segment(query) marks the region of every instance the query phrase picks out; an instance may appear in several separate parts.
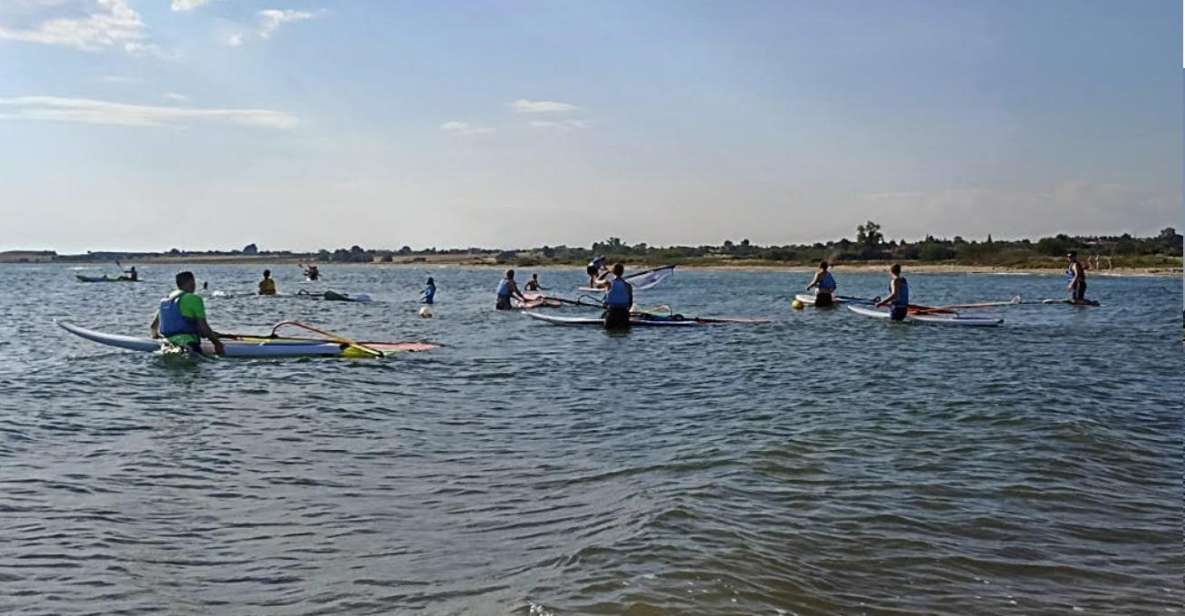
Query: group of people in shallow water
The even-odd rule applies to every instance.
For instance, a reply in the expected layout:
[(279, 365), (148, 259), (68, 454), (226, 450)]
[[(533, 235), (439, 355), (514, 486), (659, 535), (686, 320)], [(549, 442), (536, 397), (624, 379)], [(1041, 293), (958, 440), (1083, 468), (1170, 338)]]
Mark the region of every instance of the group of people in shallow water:
[[(212, 330), (206, 320), (204, 302), (196, 292), (195, 276), (185, 270), (175, 276), (177, 289), (161, 301), (151, 327), (153, 338), (162, 337), (179, 347), (199, 350), (201, 338), (210, 340), (217, 354), (222, 354), (221, 335)], [(624, 277), (624, 265), (618, 262), (610, 268), (605, 267), (603, 257), (599, 257), (587, 267), (591, 286), (606, 289), (603, 301), (605, 327), (611, 329), (628, 328), (634, 303), (634, 288)], [(892, 320), (905, 320), (910, 306), (910, 287), (899, 263), (889, 267), (890, 279), (889, 294), (875, 303), (877, 307), (889, 307)], [(815, 305), (820, 308), (836, 303), (838, 285), (827, 261), (822, 261), (806, 290), (816, 290)], [(1093, 303), (1086, 299), (1086, 267), (1079, 261), (1074, 251), (1067, 254), (1067, 287), (1072, 305)], [(513, 309), (512, 300), (530, 301), (517, 286), (514, 269), (506, 271), (497, 288), (495, 307), (499, 310)], [(276, 295), (278, 289), (269, 269), (264, 271), (258, 286), (258, 295)], [(430, 276), (421, 295), (421, 303), (433, 304), (436, 293), (436, 282)], [(526, 292), (536, 292), (544, 290), (536, 273), (525, 285)], [(138, 276), (134, 267), (126, 272), (134, 281)]]
[[(605, 288), (605, 295), (602, 304), (604, 311), (603, 316), (606, 328), (613, 329), (629, 328), (630, 322), (630, 315), (634, 302), (633, 287), (624, 277), (624, 264), (617, 263), (607, 270), (612, 276), (612, 280), (605, 280), (601, 288)], [(497, 287), (495, 308), (499, 310), (509, 310), (514, 308), (512, 300), (516, 299), (522, 302), (530, 301), (517, 286), (514, 269), (508, 269)], [(533, 274), (531, 279), (524, 285), (527, 292), (546, 290), (539, 283), (538, 274)], [(600, 275), (599, 264), (596, 270), (590, 263), (590, 287), (595, 283)]]
[[(902, 275), (901, 264), (894, 263), (888, 268), (891, 276), (889, 295), (875, 303), (876, 308), (890, 307), (890, 319), (901, 321), (906, 318), (910, 304), (910, 292), (908, 280)], [(805, 290), (815, 290), (815, 306), (820, 308), (835, 304), (838, 285), (827, 261), (821, 261), (813, 278)], [(1086, 268), (1078, 259), (1076, 252), (1072, 251), (1066, 254), (1067, 263), (1066, 276), (1068, 281), (1069, 303), (1081, 305), (1095, 303), (1086, 299)]]

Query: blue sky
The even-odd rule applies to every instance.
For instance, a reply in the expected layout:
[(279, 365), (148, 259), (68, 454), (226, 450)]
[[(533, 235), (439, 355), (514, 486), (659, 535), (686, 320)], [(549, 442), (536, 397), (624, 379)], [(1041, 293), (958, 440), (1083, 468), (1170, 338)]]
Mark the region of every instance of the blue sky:
[(927, 235), (1007, 238), (1057, 233), (1154, 233), (1166, 225), (1181, 227), (1182, 141), (1181, 3), (1165, 2), (515, 2), (331, 2), (222, 0), (7, 0), (0, 2), (0, 211), (6, 222), (0, 248), (101, 249), (236, 248), (253, 241), (266, 248), (586, 245), (613, 235), (631, 243), (810, 242), (853, 235), (856, 224), (875, 219), (892, 239)]

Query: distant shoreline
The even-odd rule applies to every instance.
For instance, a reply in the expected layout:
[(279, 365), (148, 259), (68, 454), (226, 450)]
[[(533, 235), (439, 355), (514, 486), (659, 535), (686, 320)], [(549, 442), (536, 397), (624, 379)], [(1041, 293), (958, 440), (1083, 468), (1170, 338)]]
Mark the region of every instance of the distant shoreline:
[[(438, 255), (431, 257), (407, 258), (398, 257), (389, 262), (349, 263), (317, 262), (324, 272), (341, 267), (378, 267), (423, 268), (472, 267), (476, 268), (534, 270), (554, 270), (583, 269), (584, 263), (500, 263), (492, 258), (477, 258), (459, 255)], [(121, 260), (122, 265), (254, 265), (262, 268), (293, 267), (312, 262), (306, 258), (232, 255), (204, 256), (154, 257)], [(1059, 274), (1063, 268), (1060, 264), (1047, 267), (984, 265), (946, 263), (928, 263), (900, 261), (907, 272), (1015, 275)], [(799, 273), (814, 272), (815, 265), (800, 263), (737, 262), (733, 263), (708, 262), (704, 263), (678, 263), (677, 267), (685, 271), (753, 271)], [(1145, 277), (1181, 277), (1184, 269), (1179, 265), (1156, 267), (1117, 267), (1088, 273), (1093, 276)], [(836, 262), (831, 269), (836, 272), (880, 272), (886, 270), (890, 262)], [(47, 264), (69, 266), (94, 266), (99, 268), (112, 263), (100, 260), (46, 260), (38, 262), (23, 261), (27, 264)], [(664, 264), (644, 262), (634, 263), (627, 261), (627, 265), (634, 269)], [(3, 259), (0, 263), (22, 263)]]

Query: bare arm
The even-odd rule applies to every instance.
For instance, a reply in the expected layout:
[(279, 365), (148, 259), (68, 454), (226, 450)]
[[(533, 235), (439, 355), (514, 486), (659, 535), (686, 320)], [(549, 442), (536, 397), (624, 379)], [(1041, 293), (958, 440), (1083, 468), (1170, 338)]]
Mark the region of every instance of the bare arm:
[(159, 326), (160, 322), (158, 313), (153, 319), (150, 326), (151, 337), (155, 339), (160, 337), (159, 330)]
[(813, 288), (817, 287), (820, 282), (822, 276), (822, 272), (816, 272), (816, 273), (812, 281), (805, 289), (810, 290)]
[(894, 279), (891, 283), (891, 294), (886, 298), (881, 301), (877, 304), (877, 307), (882, 307), (890, 304), (895, 301), (898, 296), (898, 280)]
[(209, 339), (215, 348), (215, 352), (219, 355), (223, 355), (225, 351), (223, 345), (219, 339), (220, 335), (212, 330), (205, 319), (196, 319), (196, 327), (200, 336)]

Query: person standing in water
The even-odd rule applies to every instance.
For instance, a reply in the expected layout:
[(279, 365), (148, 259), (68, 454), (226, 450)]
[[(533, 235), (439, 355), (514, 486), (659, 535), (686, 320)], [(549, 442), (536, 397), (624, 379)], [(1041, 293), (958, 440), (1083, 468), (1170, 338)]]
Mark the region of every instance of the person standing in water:
[(1070, 252), (1066, 255), (1068, 264), (1066, 274), (1068, 280), (1067, 289), (1070, 293), (1070, 303), (1075, 304), (1084, 304), (1088, 303), (1085, 297), (1086, 288), (1087, 288), (1085, 268), (1081, 262), (1080, 263), (1075, 252)]
[(603, 256), (598, 256), (590, 262), (586, 268), (586, 272), (589, 277), (589, 288), (597, 288), (604, 285), (603, 276), (606, 268), (605, 264), (606, 258)]
[(277, 295), (277, 290), (275, 282), (270, 276), (271, 274), (270, 270), (264, 270), (262, 274), (263, 278), (258, 284), (258, 295)]
[(176, 275), (175, 280), (178, 289), (160, 301), (159, 309), (151, 324), (150, 329), (153, 338), (164, 337), (173, 345), (201, 354), (200, 339), (205, 338), (211, 341), (216, 354), (223, 355), (225, 351), (219, 334), (213, 331), (208, 324), (202, 298), (195, 294), (196, 282), (192, 272), (184, 271)]
[(630, 325), (630, 312), (633, 305), (633, 286), (624, 279), (624, 266), (621, 262), (613, 266), (612, 271), (614, 278), (610, 283), (603, 304), (604, 309), (604, 325), (606, 329), (628, 329)]
[(902, 321), (907, 317), (910, 298), (908, 281), (901, 274), (901, 264), (893, 264), (889, 270), (892, 276), (889, 296), (875, 305), (878, 307), (891, 306), (891, 320)]
[(496, 309), (501, 310), (508, 310), (512, 309), (511, 299), (516, 298), (523, 302), (527, 301), (521, 292), (520, 292), (514, 279), (514, 269), (506, 270), (504, 277), (501, 281), (497, 289)]
[(816, 287), (815, 307), (826, 307), (834, 304), (834, 294), (837, 288), (836, 282), (833, 276), (829, 271), (829, 266), (828, 262), (824, 260), (819, 263), (818, 269), (812, 281), (806, 288), (808, 291)]
[(421, 294), (422, 296), (421, 303), (429, 305), (434, 304), (434, 298), (436, 291), (436, 287), (433, 276), (427, 279), (426, 285)]
[(525, 291), (537, 292), (541, 291), (546, 290), (539, 282), (538, 274), (534, 273), (531, 278), (525, 285)]

